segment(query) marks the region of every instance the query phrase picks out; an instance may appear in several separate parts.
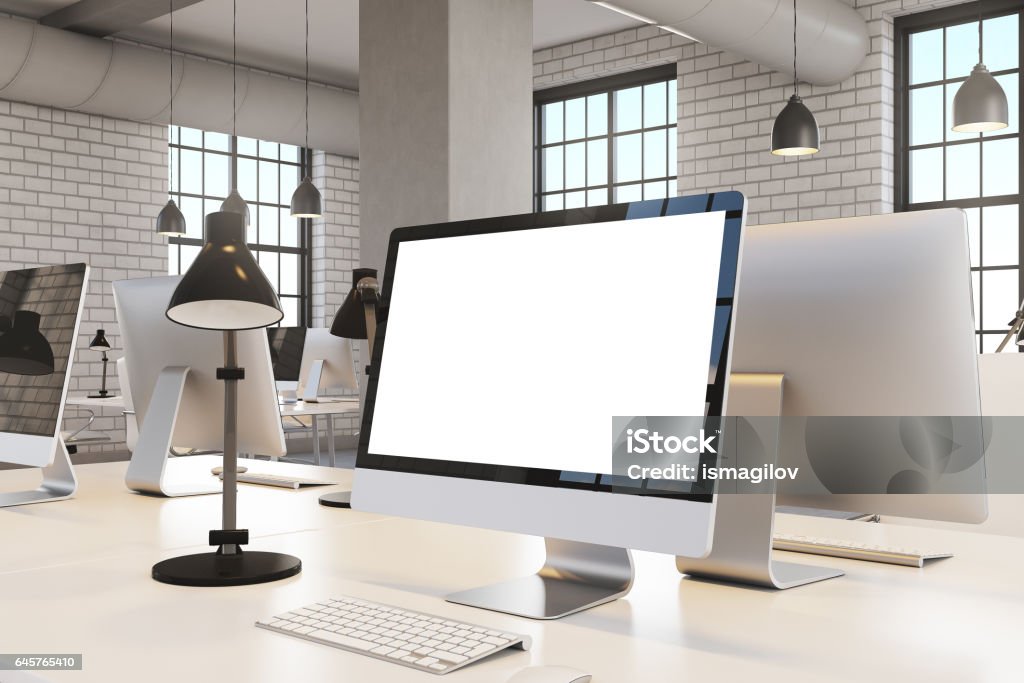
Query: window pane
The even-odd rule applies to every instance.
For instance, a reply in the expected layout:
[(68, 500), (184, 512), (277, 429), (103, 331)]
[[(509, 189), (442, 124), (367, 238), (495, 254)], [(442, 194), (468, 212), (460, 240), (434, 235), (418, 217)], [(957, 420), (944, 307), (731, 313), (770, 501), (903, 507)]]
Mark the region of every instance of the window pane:
[(205, 173), (204, 180), (205, 190), (204, 194), (222, 199), (226, 197), (229, 191), (229, 157), (225, 155), (212, 153), (204, 153)]
[(981, 263), (980, 230), (980, 213), (978, 208), (971, 208), (966, 210), (968, 226), (969, 246), (971, 265), (973, 267), (979, 267)]
[(942, 28), (913, 34), (910, 37), (910, 83), (914, 84), (942, 80), (942, 66), (943, 32)]
[(238, 177), (237, 188), (242, 196), (252, 199), (257, 198), (257, 162), (251, 159), (239, 158), (237, 161)]
[[(186, 237), (195, 238), (201, 239), (203, 235), (203, 200), (191, 197), (181, 197), (178, 203), (186, 222)], [(183, 267), (187, 267), (187, 263)]]
[(554, 147), (546, 148), (543, 153), (543, 191), (546, 192), (563, 189), (563, 146), (556, 146)]
[(259, 264), (273, 287), (277, 290), (279, 285), (278, 274), (278, 254), (273, 252), (256, 251)]
[(563, 209), (563, 196), (559, 194), (543, 196), (542, 201), (542, 210), (547, 211)]
[(586, 143), (581, 142), (567, 145), (565, 149), (565, 188), (576, 188), (586, 186), (586, 180), (587, 171), (586, 162)]
[(237, 137), (237, 153), (250, 156), (257, 156), (257, 142), (255, 139), (242, 137)]
[(668, 174), (671, 176), (676, 176), (678, 172), (677, 153), (677, 146), (678, 142), (676, 125), (668, 129), (667, 139), (668, 151)]
[(1007, 194), (1017, 194), (1019, 185), (1018, 147), (1020, 143), (1018, 139), (1001, 140), (984, 142), (983, 191), (984, 196), (995, 196)]
[(180, 144), (186, 146), (201, 148), (202, 146), (202, 131), (196, 129), (184, 127), (179, 127), (180, 140)]
[(982, 210), (984, 221), (983, 228), (983, 266), (1019, 265), (1019, 220), (1018, 205), (1013, 205), (986, 207)]
[(972, 271), (973, 310), (976, 329), (981, 329), (982, 325), (980, 301), (980, 271)]
[(643, 198), (646, 200), (649, 199), (659, 199), (667, 197), (667, 185), (665, 181), (658, 181), (656, 182), (649, 182), (644, 184)]
[(291, 197), (301, 180), (299, 177), (298, 167), (287, 165), (282, 165), (279, 167), (280, 179), (280, 196), (278, 204), (290, 204)]
[(290, 216), (290, 208), (281, 208), (279, 217), (280, 223), (280, 246), (299, 247), (299, 220)]
[(677, 102), (677, 90), (678, 84), (676, 80), (670, 80), (667, 85), (668, 91), (668, 120), (672, 125), (676, 124), (678, 119)]
[(601, 189), (587, 191), (587, 206), (600, 206), (608, 204), (608, 191), (605, 187)]
[(197, 151), (182, 149), (180, 154), (181, 162), (181, 174), (180, 178), (182, 191), (192, 194), (202, 194), (202, 153)]
[(191, 245), (180, 245), (180, 268), (179, 273), (183, 273), (187, 271), (198, 254), (200, 247)]
[(300, 148), (292, 145), (280, 144), (280, 160), (297, 163), (301, 162), (300, 153)]
[[(260, 244), (269, 244), (274, 245), (278, 244), (279, 235), (278, 228), (279, 209), (277, 207), (260, 205), (258, 208), (259, 218), (259, 226), (258, 239)], [(254, 211), (256, 207), (250, 205), (250, 211)]]
[(277, 164), (267, 161), (258, 161), (259, 179), (259, 188), (258, 201), (278, 204), (278, 177)]
[(641, 134), (634, 134), (615, 138), (615, 160), (614, 177), (616, 183), (632, 181), (641, 179), (642, 167)]
[[(1003, 339), (1004, 335), (998, 334), (982, 334), (982, 353), (994, 353)], [(1004, 350), (1005, 354), (1012, 352), (1012, 339), (1010, 343)]]
[(543, 123), (543, 144), (560, 142), (564, 139), (563, 134), (563, 106), (561, 102), (547, 104), (542, 107)]
[(587, 143), (587, 166), (588, 164), (587, 181), (588, 185), (594, 186), (607, 184), (608, 180), (608, 143), (607, 139), (601, 139)]
[(206, 149), (226, 152), (230, 152), (230, 136), (226, 134), (206, 131), (205, 136), (205, 145)]
[(642, 187), (638, 184), (620, 187), (616, 187), (614, 191), (615, 199), (615, 203), (620, 203), (638, 201), (642, 199)]
[(641, 127), (642, 96), (642, 87), (635, 87), (615, 92), (615, 110), (614, 114), (615, 124), (614, 132), (620, 132), (634, 130)]
[(946, 78), (967, 77), (978, 62), (978, 24), (976, 21), (946, 28)]
[(1008, 100), (1008, 112), (1009, 114), (1008, 127), (987, 133), (981, 134), (984, 136), (993, 136), (1011, 134), (1015, 134), (1019, 132), (1019, 77), (1017, 73), (997, 76), (996, 80), (1002, 88)]
[(661, 82), (648, 85), (644, 87), (643, 117), (645, 128), (660, 126), (666, 125), (667, 119), (667, 82)]
[(298, 255), (294, 254), (283, 254), (280, 254), (280, 294), (299, 294), (299, 266)]
[(255, 244), (259, 242), (259, 231), (260, 215), (258, 207), (251, 199), (247, 199), (248, 205), (250, 222), (247, 228), (246, 237), (247, 244)]
[(920, 203), (934, 201), (939, 201), (943, 199), (942, 175), (943, 171), (943, 155), (941, 147), (910, 151), (910, 193), (909, 202), (914, 203)]
[(985, 20), (983, 24), (983, 60), (990, 71), (996, 71), (1018, 67), (1018, 36), (1019, 14), (1011, 14), (1001, 17)]
[(946, 122), (944, 125), (944, 130), (947, 141), (951, 141), (967, 139), (977, 139), (978, 133), (960, 132), (951, 131), (953, 118), (953, 102), (956, 94), (963, 82), (951, 84), (946, 86)]
[(980, 151), (978, 142), (946, 148), (946, 200), (979, 196), (980, 187)]
[(289, 327), (294, 327), (299, 325), (298, 308), (298, 299), (287, 297), (281, 300), (282, 309), (284, 316), (279, 325)]
[(586, 98), (578, 98), (565, 102), (565, 140), (571, 140), (586, 137)]
[(567, 192), (565, 195), (565, 207), (566, 209), (586, 207), (586, 192), (582, 191), (577, 192)]
[(667, 171), (666, 130), (663, 129), (644, 133), (644, 178), (650, 178), (666, 177)]
[(910, 145), (916, 145), (929, 144), (943, 141), (943, 85), (910, 90)]
[(180, 126), (168, 126), (169, 133), (168, 142), (172, 144), (178, 144), (180, 139), (179, 130)]
[(178, 148), (168, 148), (169, 157), (168, 161), (169, 165), (169, 191), (172, 193), (179, 191), (178, 184), (178, 172), (180, 163), (179, 152)]
[(608, 96), (607, 92), (587, 97), (588, 136), (593, 137), (607, 134), (608, 130)]
[(259, 155), (261, 158), (274, 159), (278, 159), (278, 143), (260, 140), (259, 143)]
[(983, 321), (984, 329), (1003, 329), (1007, 327), (1006, 323), (1013, 318), (1020, 301), (1018, 290), (1018, 269), (985, 271), (981, 274), (983, 287), (982, 298)]
[(180, 274), (178, 258), (179, 258), (179, 250), (178, 245), (172, 244), (169, 245), (168, 262), (168, 275), (176, 275)]

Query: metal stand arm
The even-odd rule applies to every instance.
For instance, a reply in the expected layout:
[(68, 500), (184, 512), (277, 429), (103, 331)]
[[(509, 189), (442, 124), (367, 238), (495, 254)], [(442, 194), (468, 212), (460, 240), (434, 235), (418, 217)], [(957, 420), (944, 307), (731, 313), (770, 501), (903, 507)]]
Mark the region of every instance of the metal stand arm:
[(71, 498), (77, 489), (77, 479), (73, 469), (67, 449), (62, 438), (58, 436), (54, 439), (55, 449), (54, 458), (50, 465), (41, 469), (43, 480), (40, 486), (36, 489), (28, 491), (0, 493), (0, 507), (8, 507), (27, 504), (56, 501)]

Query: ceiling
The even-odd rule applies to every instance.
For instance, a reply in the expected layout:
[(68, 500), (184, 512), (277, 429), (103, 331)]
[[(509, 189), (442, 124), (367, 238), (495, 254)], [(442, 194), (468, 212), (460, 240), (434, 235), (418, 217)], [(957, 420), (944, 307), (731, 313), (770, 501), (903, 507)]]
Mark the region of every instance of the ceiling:
[[(302, 76), (304, 72), (304, 0), (240, 0), (238, 11), (238, 63), (287, 75)], [(353, 89), (358, 87), (358, 0), (310, 0), (310, 76), (312, 80)], [(534, 0), (534, 47), (538, 49), (638, 26), (638, 22), (583, 0)], [(203, 0), (177, 11), (174, 16), (175, 49), (230, 62), (232, 57), (232, 0)], [(0, 11), (36, 19), (60, 8), (73, 4), (73, 0), (0, 0)], [(163, 16), (116, 35), (121, 37), (163, 47), (168, 45), (169, 19)]]

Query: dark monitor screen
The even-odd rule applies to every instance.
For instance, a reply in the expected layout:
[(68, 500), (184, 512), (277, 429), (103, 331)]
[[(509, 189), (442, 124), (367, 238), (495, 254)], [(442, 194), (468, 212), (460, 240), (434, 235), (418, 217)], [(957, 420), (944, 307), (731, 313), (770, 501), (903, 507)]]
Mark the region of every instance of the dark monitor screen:
[(277, 327), (275, 328), (267, 328), (268, 338), (275, 377), (275, 381), (297, 382), (299, 378), (307, 327)]

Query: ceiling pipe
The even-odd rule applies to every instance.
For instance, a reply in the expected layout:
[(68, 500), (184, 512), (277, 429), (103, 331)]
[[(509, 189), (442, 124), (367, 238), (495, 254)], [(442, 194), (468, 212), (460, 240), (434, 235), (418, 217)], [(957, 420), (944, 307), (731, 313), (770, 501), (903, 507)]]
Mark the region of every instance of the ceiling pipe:
[[(786, 0), (588, 0), (608, 9), (689, 37), (714, 48), (727, 50), (770, 69), (792, 76), (792, 7)], [(869, 51), (870, 43), (866, 22), (857, 11), (841, 0), (805, 0), (801, 3), (797, 40), (800, 47), (797, 67), (801, 80), (816, 85), (831, 85), (841, 82), (855, 73)]]
[[(0, 99), (149, 123), (168, 124), (170, 96), (167, 85), (168, 53), (159, 50), (77, 34), (19, 19), (0, 17)], [(239, 66), (237, 126), (238, 135), (300, 146), (304, 145), (303, 82)], [(214, 132), (231, 133), (231, 65), (180, 54), (175, 54), (175, 124)], [(309, 143), (311, 148), (358, 158), (359, 110), (357, 94), (311, 83), (309, 91)]]

